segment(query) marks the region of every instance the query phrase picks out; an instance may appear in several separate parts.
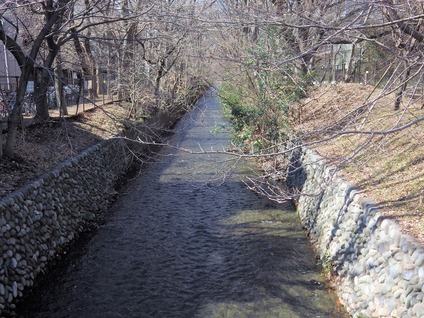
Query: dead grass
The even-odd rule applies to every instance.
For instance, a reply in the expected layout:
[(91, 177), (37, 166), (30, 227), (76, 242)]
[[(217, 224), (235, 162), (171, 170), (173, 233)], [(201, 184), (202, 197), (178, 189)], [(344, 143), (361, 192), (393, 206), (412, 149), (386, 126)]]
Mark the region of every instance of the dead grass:
[(15, 190), (29, 181), (39, 176), (57, 164), (79, 153), (102, 140), (115, 134), (122, 129), (125, 112), (123, 108), (117, 105), (108, 105), (93, 109), (81, 114), (64, 119), (55, 119), (47, 124), (39, 125), (30, 125), (19, 132), (18, 143), (16, 151), (17, 155), (13, 158), (5, 158), (0, 161), (0, 198)]
[(384, 215), (394, 219), (401, 225), (403, 232), (412, 235), (424, 244), (424, 131), (422, 122), (395, 133), (385, 135), (377, 134), (361, 134), (355, 133), (337, 136), (338, 131), (384, 131), (391, 130), (424, 115), (421, 103), (405, 99), (402, 107), (397, 112), (393, 110), (393, 94), (385, 95), (383, 91), (372, 87), (356, 84), (345, 84), (343, 85), (317, 87), (308, 98), (301, 101), (294, 109), (294, 119), (297, 131), (303, 132), (308, 141), (316, 140), (335, 135), (333, 140), (317, 144), (313, 148), (333, 165), (338, 167), (339, 174), (348, 181), (360, 187), (364, 194), (378, 203)]

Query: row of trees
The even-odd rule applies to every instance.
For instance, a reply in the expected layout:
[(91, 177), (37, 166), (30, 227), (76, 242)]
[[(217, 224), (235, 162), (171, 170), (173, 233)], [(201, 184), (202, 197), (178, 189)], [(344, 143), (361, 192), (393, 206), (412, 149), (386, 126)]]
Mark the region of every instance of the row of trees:
[[(408, 107), (418, 100), (423, 100), (424, 34), (424, 3), (418, 0), (326, 0), (320, 1), (308, 0), (238, 1), (225, 0), (223, 9), (227, 16), (220, 21), (235, 25), (239, 32), (234, 32), (233, 42), (229, 45), (239, 50), (224, 47), (226, 58), (238, 62), (228, 74), (229, 80), (224, 87), (224, 98), (239, 116), (238, 121), (250, 118), (251, 123), (258, 123), (258, 117), (265, 119), (249, 131), (250, 135), (258, 133), (263, 136), (265, 140), (273, 142), (279, 139), (275, 132), (287, 124), (288, 106), (297, 98), (304, 96), (309, 86), (327, 81), (372, 83), (382, 89), (381, 97), (394, 93), (395, 97), (392, 107), (395, 111), (403, 110), (399, 116), (408, 111)], [(372, 100), (365, 104), (358, 105), (358, 112), (371, 109), (378, 100)], [(399, 127), (422, 122), (424, 118), (420, 117), (409, 123), (399, 122)]]
[[(226, 76), (231, 79), (227, 84), (237, 83), (238, 96), (257, 106), (253, 116), (266, 118), (260, 128), (271, 139), (279, 139), (277, 129), (284, 125), (290, 102), (305, 94), (307, 87), (326, 78), (348, 82), (353, 80), (360, 69), (363, 76), (373, 76), (373, 82), (384, 89), (384, 94), (397, 93), (393, 108), (397, 110), (406, 96), (416, 97), (421, 90), (423, 79), (424, 10), (422, 1), (416, 0), (228, 0), (197, 2), (193, 0), (143, 1), (124, 0), (106, 1), (70, 0), (28, 1), (8, 0), (1, 3), (0, 39), (15, 58), (21, 70), (15, 109), (9, 117), (9, 129), (5, 152), (9, 156), (13, 155), (16, 133), (20, 120), (21, 108), (28, 81), (34, 79), (37, 108), (36, 121), (48, 120), (46, 89), (54, 76), (59, 94), (63, 91), (60, 86), (63, 69), (77, 70), (92, 81), (93, 95), (98, 90), (98, 73), (106, 74), (106, 86), (120, 97), (130, 101), (129, 113), (133, 114), (147, 111), (139, 105), (152, 105), (157, 110), (178, 97), (178, 92), (194, 76), (210, 76), (214, 70), (218, 79)], [(364, 67), (372, 63), (374, 67), (368, 73)], [(343, 72), (337, 76), (336, 71), (341, 68)], [(371, 79), (359, 78), (359, 82)]]
[[(35, 120), (39, 122), (47, 121), (49, 117), (46, 91), (54, 78), (59, 102), (63, 99), (63, 70), (77, 71), (80, 75), (80, 88), (84, 87), (83, 79), (90, 79), (93, 97), (97, 94), (99, 84), (105, 86), (119, 98), (130, 102), (129, 114), (140, 114), (147, 111), (143, 105), (149, 105), (150, 111), (156, 111), (178, 98), (181, 90), (190, 83), (194, 77), (206, 73), (198, 70), (202, 65), (201, 61), (194, 58), (201, 49), (203, 36), (201, 31), (199, 18), (208, 7), (207, 1), (200, 4), (190, 0), (156, 1), (141, 1), (123, 0), (95, 1), (81, 0), (19, 1), (3, 1), (0, 5), (1, 22), (0, 27), (0, 39), (18, 63), (21, 73), (16, 93), (16, 105), (8, 119), (8, 132), (5, 150), (6, 155), (13, 156), (17, 131), (21, 121), (21, 110), (29, 80), (34, 81), (34, 96), (37, 108)], [(99, 74), (103, 74), (103, 83), (98, 83)]]

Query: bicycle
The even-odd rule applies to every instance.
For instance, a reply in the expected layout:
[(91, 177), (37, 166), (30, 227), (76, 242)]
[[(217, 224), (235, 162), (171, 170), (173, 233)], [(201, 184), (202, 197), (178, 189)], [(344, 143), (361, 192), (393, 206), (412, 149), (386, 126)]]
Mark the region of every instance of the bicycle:
[(6, 118), (8, 115), (8, 106), (6, 102), (2, 100), (0, 102), (0, 118)]
[(29, 93), (25, 95), (25, 96), (22, 107), (22, 113), (25, 115), (32, 115), (36, 114), (36, 105), (34, 101), (33, 96), (31, 93)]

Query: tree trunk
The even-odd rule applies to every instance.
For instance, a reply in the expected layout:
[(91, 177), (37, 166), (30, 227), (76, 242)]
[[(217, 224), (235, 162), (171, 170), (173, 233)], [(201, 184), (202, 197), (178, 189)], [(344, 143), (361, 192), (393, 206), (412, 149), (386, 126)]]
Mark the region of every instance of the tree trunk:
[(23, 102), (25, 97), (26, 89), (30, 75), (33, 69), (31, 62), (27, 62), (25, 66), (22, 69), (20, 80), (17, 90), (15, 106), (12, 112), (9, 116), (8, 121), (8, 131), (5, 149), (5, 156), (13, 157), (16, 144), (17, 132), (22, 120), (22, 108)]
[(332, 65), (331, 69), (332, 71), (330, 84), (335, 84), (337, 82), (336, 67), (336, 53), (334, 52), (334, 48), (332, 44), (331, 49), (331, 65)]
[(394, 104), (394, 110), (396, 111), (400, 109), (400, 105), (403, 98), (404, 93), (407, 87), (411, 70), (411, 69), (407, 62), (405, 62), (405, 70), (403, 75), (401, 79), (401, 85), (397, 93), (396, 92), (396, 96)]
[(345, 83), (350, 83), (352, 79), (354, 74), (355, 68), (353, 68), (353, 64), (354, 59), (355, 49), (356, 47), (354, 42), (349, 53), (348, 60), (346, 64), (346, 66), (344, 80)]
[[(47, 90), (49, 82), (50, 82), (49, 77), (50, 72), (46, 70), (42, 70), (40, 76), (36, 76), (36, 81), (34, 96), (35, 101), (36, 105), (36, 114), (34, 118), (34, 122), (44, 122), (49, 120), (48, 104), (47, 99)], [(37, 82), (37, 78), (40, 78), (40, 82)]]
[(91, 85), (89, 91), (89, 98), (93, 99), (98, 97), (98, 84), (96, 76), (97, 76), (97, 69), (96, 69), (94, 56), (93, 56), (90, 43), (88, 38), (89, 36), (85, 39), (83, 44), (77, 34), (76, 30), (72, 30), (72, 34), (71, 35), (73, 42), (75, 50), (81, 62), (82, 71), (84, 78), (90, 81)]
[(84, 47), (87, 60), (87, 67), (89, 74), (85, 74), (91, 76), (91, 89), (92, 89), (90, 98), (91, 97), (93, 99), (98, 98), (98, 86), (97, 71), (96, 64), (94, 56), (92, 52), (91, 46), (89, 38), (90, 36), (90, 32), (88, 32), (87, 36), (84, 41)]
[(58, 52), (57, 57), (55, 71), (55, 86), (57, 103), (60, 111), (60, 116), (68, 115), (68, 112), (64, 94), (63, 76), (63, 72), (61, 62), (61, 56)]
[(161, 58), (158, 64), (158, 69), (155, 81), (155, 86), (154, 93), (156, 102), (156, 106), (159, 110), (160, 106), (161, 92), (161, 81), (163, 77), (165, 74), (166, 59), (165, 58)]

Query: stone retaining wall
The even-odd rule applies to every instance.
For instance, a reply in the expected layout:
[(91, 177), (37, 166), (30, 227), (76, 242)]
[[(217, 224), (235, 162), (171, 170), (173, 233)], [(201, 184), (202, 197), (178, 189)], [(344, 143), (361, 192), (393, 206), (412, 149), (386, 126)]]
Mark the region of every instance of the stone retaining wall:
[(337, 280), (338, 294), (341, 302), (353, 317), (424, 317), (424, 246), (411, 237), (401, 233), (397, 223), (381, 215), (376, 206), (372, 201), (362, 196), (359, 190), (334, 175), (334, 169), (326, 165), (321, 157), (309, 150), (301, 150), (291, 158), (292, 164), (288, 170), (288, 187), (301, 189), (303, 194), (297, 202), (300, 219), (307, 231), (319, 257), (324, 264), (331, 265)]
[(124, 141), (117, 139), (113, 139), (99, 143), (77, 156), (61, 164), (41, 177), (9, 195), (0, 201), (0, 312), (17, 298), (22, 296), (24, 288), (32, 286), (37, 275), (45, 270), (48, 264), (64, 246), (68, 244), (83, 231), (87, 221), (91, 220), (108, 193), (112, 191), (117, 180), (127, 168), (129, 163)]

